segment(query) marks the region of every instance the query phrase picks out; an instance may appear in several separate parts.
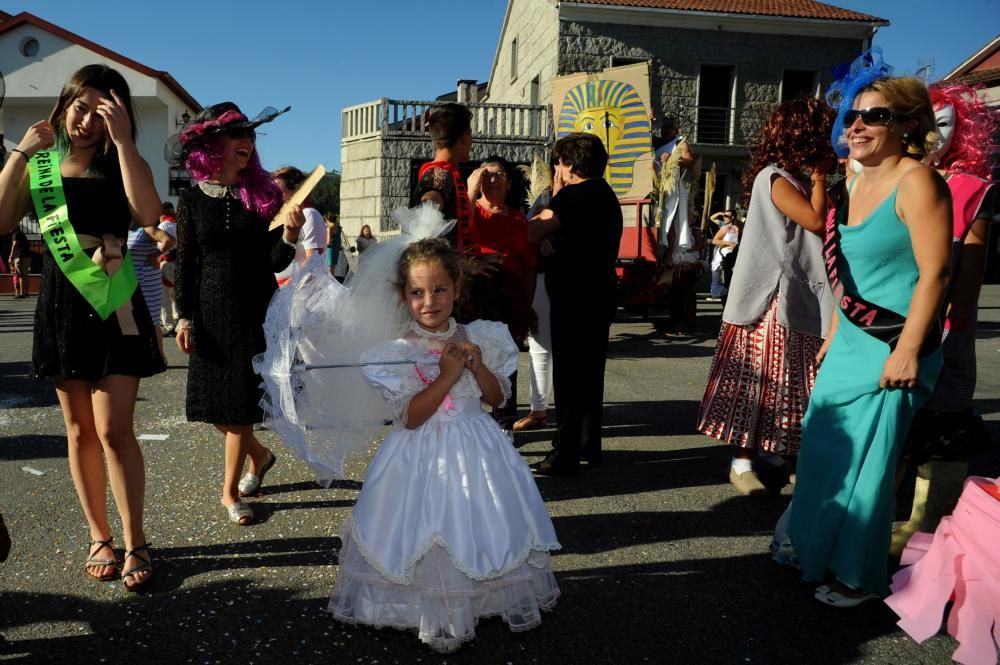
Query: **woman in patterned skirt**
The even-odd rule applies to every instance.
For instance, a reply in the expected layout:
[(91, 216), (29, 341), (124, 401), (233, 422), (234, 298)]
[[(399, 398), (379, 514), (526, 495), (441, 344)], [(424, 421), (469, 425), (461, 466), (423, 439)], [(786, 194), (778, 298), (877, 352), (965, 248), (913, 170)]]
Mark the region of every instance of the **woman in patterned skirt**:
[(834, 113), (815, 98), (786, 101), (776, 109), (764, 127), (753, 150), (751, 167), (744, 176), (744, 188), (749, 201), (746, 223), (706, 391), (700, 406), (698, 430), (735, 447), (729, 479), (744, 496), (768, 492), (751, 466), (755, 456), (774, 467), (786, 467), (785, 458), (797, 455), (800, 441), (800, 426), (816, 374), (817, 357), (834, 307), (821, 256), (826, 206), (826, 172), (834, 157), (828, 139)]

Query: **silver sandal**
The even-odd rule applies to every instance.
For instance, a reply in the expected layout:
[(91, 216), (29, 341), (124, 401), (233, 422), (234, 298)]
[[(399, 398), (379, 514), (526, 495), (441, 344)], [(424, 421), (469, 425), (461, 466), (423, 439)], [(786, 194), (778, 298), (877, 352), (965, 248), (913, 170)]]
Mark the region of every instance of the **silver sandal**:
[[(235, 502), (231, 504), (222, 504), (227, 511), (230, 521), (243, 526), (247, 526), (253, 523), (254, 519), (254, 512), (248, 504), (243, 502)], [(250, 522), (244, 523), (241, 521), (245, 518), (249, 518)]]
[(248, 473), (243, 476), (240, 481), (238, 487), (240, 496), (245, 496), (254, 494), (260, 490), (266, 474), (274, 465), (276, 461), (276, 457), (273, 452), (268, 451), (270, 458), (262, 467), (259, 475)]

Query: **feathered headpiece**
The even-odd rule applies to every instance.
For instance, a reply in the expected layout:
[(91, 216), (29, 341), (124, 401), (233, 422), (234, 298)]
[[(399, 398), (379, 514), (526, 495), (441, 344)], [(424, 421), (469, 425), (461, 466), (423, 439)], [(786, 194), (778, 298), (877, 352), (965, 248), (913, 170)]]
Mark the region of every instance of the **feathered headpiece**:
[[(872, 47), (853, 61), (846, 72), (830, 86), (826, 94), (826, 101), (832, 107), (837, 109), (837, 116), (832, 130), (831, 139), (834, 150), (839, 157), (846, 157), (849, 153), (849, 148), (845, 136), (844, 115), (851, 109), (854, 100), (859, 92), (877, 80), (893, 76), (893, 67), (884, 62), (881, 47)], [(834, 75), (840, 73), (835, 68)]]

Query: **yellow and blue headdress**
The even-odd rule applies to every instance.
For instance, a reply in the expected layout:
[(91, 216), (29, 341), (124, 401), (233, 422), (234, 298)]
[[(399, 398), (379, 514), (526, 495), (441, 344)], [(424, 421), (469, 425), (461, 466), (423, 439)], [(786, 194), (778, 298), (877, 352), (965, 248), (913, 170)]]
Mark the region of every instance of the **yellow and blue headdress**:
[(633, 182), (634, 163), (638, 157), (652, 150), (648, 113), (637, 91), (631, 84), (610, 80), (585, 81), (570, 89), (564, 98), (559, 119), (558, 136), (562, 137), (574, 132), (583, 132), (597, 135), (604, 143), (609, 155), (608, 170), (608, 181), (616, 195), (622, 196), (631, 189)]

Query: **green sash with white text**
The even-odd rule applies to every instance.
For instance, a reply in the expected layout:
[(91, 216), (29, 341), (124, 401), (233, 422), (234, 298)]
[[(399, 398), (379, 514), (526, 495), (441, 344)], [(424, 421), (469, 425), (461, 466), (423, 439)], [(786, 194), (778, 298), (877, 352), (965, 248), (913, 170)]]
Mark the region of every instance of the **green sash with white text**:
[(60, 154), (53, 150), (37, 152), (28, 162), (30, 191), (41, 227), (41, 232), (54, 260), (66, 277), (103, 320), (130, 301), (137, 284), (136, 272), (130, 256), (124, 256), (117, 271), (109, 270), (110, 275), (86, 253), (70, 221), (60, 173)]

